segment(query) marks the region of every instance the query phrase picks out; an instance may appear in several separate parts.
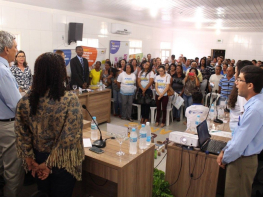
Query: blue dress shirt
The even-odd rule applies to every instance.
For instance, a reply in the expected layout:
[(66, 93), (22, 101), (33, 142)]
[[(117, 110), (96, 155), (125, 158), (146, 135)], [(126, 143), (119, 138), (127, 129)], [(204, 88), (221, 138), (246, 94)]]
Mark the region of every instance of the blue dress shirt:
[(231, 140), (229, 141), (224, 149), (224, 154), (222, 162), (226, 164), (230, 163), (242, 156), (250, 156), (255, 154), (259, 154), (263, 148), (263, 142), (262, 144), (263, 135), (263, 94), (257, 94), (248, 100), (248, 102), (244, 106), (244, 113), (239, 119), (238, 125), (235, 129), (234, 134)]
[(17, 104), (21, 97), (21, 95), (18, 88), (18, 85), (15, 78), (10, 70), (9, 65), (6, 59), (0, 57), (0, 119), (7, 119), (14, 118)]

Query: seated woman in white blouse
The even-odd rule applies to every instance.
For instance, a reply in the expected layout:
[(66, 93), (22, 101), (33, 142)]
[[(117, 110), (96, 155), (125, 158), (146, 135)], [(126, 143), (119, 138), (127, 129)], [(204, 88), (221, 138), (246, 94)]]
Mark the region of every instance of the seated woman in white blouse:
[(32, 84), (32, 76), (31, 71), (26, 61), (26, 56), (24, 52), (25, 51), (18, 51), (18, 52), (15, 58), (15, 62), (13, 66), (10, 69), (16, 80), (18, 84), (20, 92), (22, 92), (26, 91), (30, 89)]

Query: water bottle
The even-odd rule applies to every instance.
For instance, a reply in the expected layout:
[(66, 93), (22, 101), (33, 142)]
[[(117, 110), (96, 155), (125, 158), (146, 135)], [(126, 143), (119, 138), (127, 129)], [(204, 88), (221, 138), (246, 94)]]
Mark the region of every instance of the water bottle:
[(146, 149), (146, 145), (147, 131), (145, 127), (145, 124), (142, 124), (140, 131), (140, 137), (139, 144), (139, 148), (143, 150), (144, 149)]
[(214, 120), (214, 104), (212, 104), (210, 110), (209, 115), (211, 120)]
[(132, 131), (130, 135), (130, 142), (129, 153), (132, 154), (136, 154), (137, 152), (137, 136), (136, 129), (134, 128), (132, 128)]
[(102, 80), (100, 80), (99, 86), (99, 90), (102, 91), (103, 87)]
[(94, 116), (92, 121), (91, 124), (91, 140), (97, 140), (98, 138), (98, 129), (95, 123), (96, 122), (97, 124), (96, 119), (96, 117)]
[(150, 123), (148, 122), (146, 122), (146, 127), (145, 127), (147, 131), (146, 146), (147, 144), (147, 146), (151, 144), (151, 130)]

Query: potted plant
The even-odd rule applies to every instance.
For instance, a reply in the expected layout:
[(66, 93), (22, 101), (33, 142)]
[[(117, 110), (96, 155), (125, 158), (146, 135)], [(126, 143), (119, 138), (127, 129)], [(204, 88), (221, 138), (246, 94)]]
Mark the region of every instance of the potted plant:
[(153, 184), (153, 189), (152, 196), (155, 197), (173, 197), (173, 196), (169, 188), (169, 184), (168, 182), (164, 180), (165, 176), (165, 173), (163, 171), (156, 169), (154, 169), (153, 179), (154, 177)]

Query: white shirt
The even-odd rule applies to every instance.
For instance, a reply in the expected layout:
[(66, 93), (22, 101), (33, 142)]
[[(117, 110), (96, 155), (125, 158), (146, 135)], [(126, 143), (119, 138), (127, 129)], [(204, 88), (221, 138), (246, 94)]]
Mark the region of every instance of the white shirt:
[(133, 95), (136, 88), (134, 84), (135, 84), (136, 80), (136, 77), (134, 73), (131, 73), (129, 76), (126, 72), (122, 72), (118, 77), (117, 81), (121, 83), (120, 89), (120, 93), (124, 95)]
[(138, 75), (138, 78), (142, 79), (141, 80), (141, 84), (144, 89), (148, 84), (150, 79), (150, 78), (154, 78), (155, 77), (153, 71), (150, 72), (150, 74), (149, 72), (145, 78), (146, 72), (144, 72), (141, 74), (142, 71), (140, 71)]
[(214, 88), (211, 90), (214, 92), (219, 89), (219, 85), (220, 79), (224, 76), (220, 74), (220, 75), (213, 74), (213, 76), (212, 74), (209, 80), (209, 83), (213, 83), (214, 84)]
[(194, 104), (190, 106), (186, 109), (185, 115), (187, 119), (187, 129), (189, 129), (195, 127), (195, 121), (197, 117), (197, 115), (200, 115), (200, 122), (201, 122), (205, 120), (207, 115), (209, 111), (209, 108), (202, 105), (203, 104), (198, 105), (200, 104)]
[(237, 99), (237, 103), (236, 101), (235, 107), (234, 109), (230, 109), (230, 121), (229, 123), (230, 129), (232, 132), (237, 125), (238, 125), (239, 117), (240, 116), (244, 113), (244, 106), (247, 102), (247, 101), (244, 97), (238, 96)]
[[(164, 77), (162, 77), (159, 75), (158, 74), (155, 78), (155, 83), (157, 83), (157, 87), (159, 92), (162, 93), (166, 87), (166, 86), (170, 84), (170, 82), (171, 76), (169, 74), (165, 74)], [(167, 96), (167, 92), (163, 95), (166, 96)], [(156, 94), (159, 95), (157, 91), (156, 90)]]

